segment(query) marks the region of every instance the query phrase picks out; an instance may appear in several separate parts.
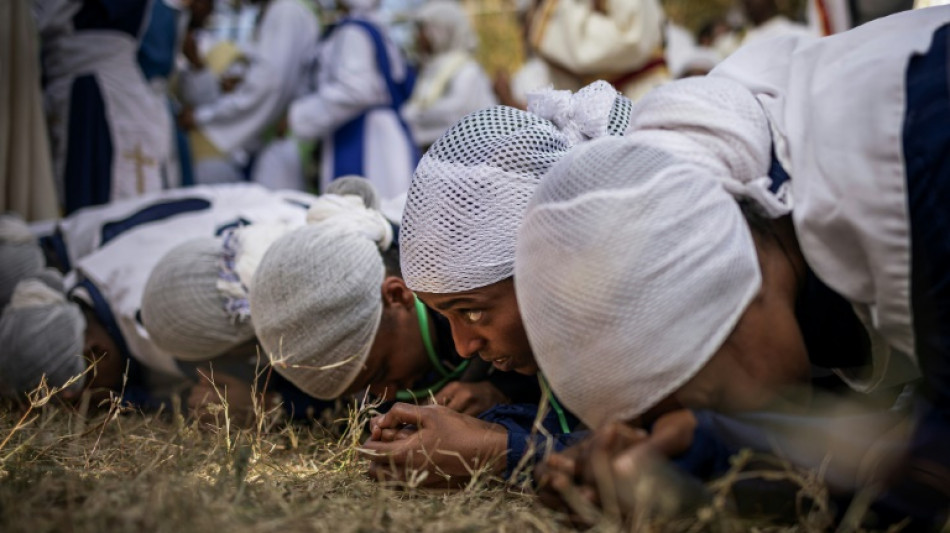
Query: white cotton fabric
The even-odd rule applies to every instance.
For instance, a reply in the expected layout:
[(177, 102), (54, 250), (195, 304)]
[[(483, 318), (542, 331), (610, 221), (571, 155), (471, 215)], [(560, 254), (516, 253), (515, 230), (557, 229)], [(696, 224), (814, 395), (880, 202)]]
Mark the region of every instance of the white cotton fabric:
[(703, 169), (659, 149), (627, 139), (604, 138), (579, 147), (556, 166), (538, 188), (519, 231), (515, 276), (519, 307), (538, 365), (563, 403), (592, 429), (614, 420), (629, 420), (643, 413), (693, 377), (723, 343), (762, 284), (752, 236), (735, 200)]
[(768, 176), (771, 159), (772, 142), (767, 115), (750, 91), (735, 81), (721, 78), (691, 78), (672, 82), (656, 89), (634, 104), (629, 128), (642, 138), (648, 138), (650, 144), (705, 169), (711, 175), (719, 179), (728, 192), (737, 198), (753, 201), (765, 215), (776, 217), (789, 213), (794, 206), (787, 183), (775, 193), (768, 191), (773, 182)]
[(338, 196), (327, 194), (311, 207), (311, 224), (288, 234), (273, 244), (258, 269), (250, 296), (252, 321), (259, 340), (275, 369), (304, 392), (319, 399), (332, 399), (341, 395), (355, 379), (369, 355), (382, 314), (381, 286), (385, 270), (380, 251), (388, 248), (392, 238), (391, 224), (377, 211), (367, 208), (358, 196)]
[[(78, 305), (67, 301), (63, 294), (51, 288), (41, 280), (27, 279), (17, 285), (10, 303), (0, 316), (0, 345), (4, 346), (0, 353), (0, 395), (16, 396), (35, 390), (44, 374), (50, 387), (63, 386), (69, 379), (82, 373), (84, 369), (83, 351), (85, 326), (85, 319)], [(70, 387), (76, 391), (82, 387), (83, 381), (79, 380)]]
[(910, 300), (910, 230), (907, 210), (905, 166), (902, 141), (907, 67), (912, 55), (928, 51), (937, 28), (950, 23), (950, 5), (899, 13), (823, 39), (784, 37), (742, 48), (716, 68), (709, 77), (735, 80), (755, 95), (769, 117), (777, 157), (791, 176), (791, 193), (794, 198), (793, 222), (805, 260), (821, 280), (855, 305), (859, 312), (869, 317), (869, 324), (904, 358), (916, 365), (913, 323)]
[(414, 19), (421, 28), (432, 48), (434, 53), (440, 53), (452, 50), (462, 50), (473, 51), (478, 45), (478, 39), (464, 10), (458, 2), (451, 0), (432, 0), (422, 6), (416, 13)]
[(248, 294), (253, 284), (254, 273), (271, 244), (291, 230), (292, 225), (275, 222), (252, 225), (237, 229), (232, 234), (222, 238), (209, 237), (190, 240), (172, 249), (155, 266), (146, 284), (142, 299), (141, 318), (145, 328), (156, 346), (178, 359), (186, 361), (203, 361), (219, 356), (254, 337), (254, 330), (250, 320)]

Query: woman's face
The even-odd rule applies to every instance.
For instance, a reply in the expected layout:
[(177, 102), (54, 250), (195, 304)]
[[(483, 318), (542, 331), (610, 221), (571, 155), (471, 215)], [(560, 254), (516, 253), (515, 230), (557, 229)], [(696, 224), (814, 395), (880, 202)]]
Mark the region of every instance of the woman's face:
[(416, 293), (421, 300), (449, 320), (456, 348), (461, 357), (470, 358), (476, 355), (503, 371), (515, 371), (528, 375), (535, 374), (538, 370), (518, 308), (513, 279), (510, 278), (484, 287), (462, 292), (445, 294)]

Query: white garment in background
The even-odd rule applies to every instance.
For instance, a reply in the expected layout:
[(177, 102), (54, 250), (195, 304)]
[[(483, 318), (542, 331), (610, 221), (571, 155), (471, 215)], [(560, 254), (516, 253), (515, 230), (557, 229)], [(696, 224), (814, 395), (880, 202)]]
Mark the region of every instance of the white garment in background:
[[(112, 222), (123, 221), (152, 206), (189, 199), (206, 200), (210, 206), (198, 211), (190, 211), (170, 218), (187, 216), (197, 224), (189, 233), (198, 232), (198, 236), (211, 235), (224, 224), (230, 224), (246, 213), (255, 213), (259, 210), (272, 210), (276, 213), (282, 213), (285, 206), (291, 206), (305, 214), (306, 209), (317, 197), (300, 191), (272, 191), (255, 184), (242, 183), (223, 185), (194, 187), (169, 190), (103, 205), (84, 208), (53, 224), (52, 228), (59, 233), (64, 245), (69, 262), (73, 265), (102, 246), (103, 226)], [(165, 221), (157, 221), (135, 226), (130, 232), (149, 225), (161, 224)]]
[(120, 31), (106, 30), (75, 30), (71, 19), (82, 7), (82, 2), (71, 0), (37, 0), (34, 4), (34, 13), (42, 42), (46, 108), (54, 162), (54, 172), (60, 197), (64, 198), (65, 162), (69, 140), (68, 123), (73, 82), (78, 76), (93, 75), (103, 97), (113, 152), (111, 167), (111, 198), (115, 200), (161, 190), (164, 184), (160, 169), (169, 157), (171, 123), (165, 99), (157, 96), (149, 87), (136, 60), (139, 43), (145, 24), (141, 25), (137, 38)]
[[(333, 135), (336, 130), (361, 114), (365, 113), (363, 176), (372, 182), (383, 199), (396, 197), (408, 190), (414, 165), (414, 149), (396, 113), (391, 107), (391, 99), (384, 79), (377, 65), (374, 42), (366, 30), (355, 24), (342, 24), (320, 46), (316, 82), (317, 92), (296, 99), (290, 109), (289, 118), (291, 131), (295, 137), (307, 140), (321, 139), (322, 145), (320, 189), (324, 191), (334, 176), (334, 148)], [(386, 38), (387, 53), (397, 81), (405, 78), (407, 67), (400, 53), (392, 42)]]
[[(137, 317), (146, 283), (157, 262), (174, 247), (190, 239), (215, 235), (221, 226), (240, 219), (250, 223), (283, 222), (296, 226), (305, 225), (307, 209), (300, 200), (312, 200), (316, 197), (290, 191), (286, 193), (269, 191), (256, 185), (202, 187), (173, 191), (151, 197), (150, 201), (187, 197), (201, 197), (213, 202), (208, 210), (191, 212), (138, 226), (80, 257), (74, 264), (75, 268), (67, 279), (67, 286), (72, 287), (81, 278), (89, 279), (107, 302), (132, 356), (151, 370), (174, 376), (181, 375), (173, 357), (155, 346)], [(67, 236), (83, 237), (89, 233), (98, 234), (92, 229), (104, 221), (106, 214), (118, 214), (114, 206), (101, 212), (83, 211), (61, 223)], [(91, 302), (85, 289), (80, 288), (72, 294)], [(124, 214), (128, 216), (132, 204), (126, 204)], [(77, 234), (81, 227), (86, 233)], [(136, 207), (146, 207), (140, 203)]]
[[(575, 90), (598, 78), (610, 81), (641, 69), (651, 61), (663, 57), (663, 11), (658, 0), (606, 0), (604, 12), (596, 11), (593, 0), (544, 0), (537, 11), (531, 29), (531, 43), (538, 55), (566, 72), (552, 71), (555, 88)], [(668, 72), (662, 68), (649, 70), (623, 84), (620, 89), (629, 99), (636, 100), (651, 88), (668, 80)], [(565, 72), (578, 78), (574, 81), (565, 78)]]
[[(950, 6), (900, 13), (821, 40), (785, 37), (742, 48), (709, 75), (735, 79), (750, 89), (768, 114), (777, 156), (791, 177), (792, 213), (798, 240), (808, 264), (829, 287), (853, 303), (859, 313), (894, 348), (905, 355), (916, 353), (910, 302), (910, 250), (905, 173), (901, 139), (905, 112), (906, 70), (911, 55), (929, 50), (935, 29), (950, 22)], [(867, 383), (851, 383), (869, 388), (891, 370), (875, 360), (875, 373)], [(913, 355), (898, 359), (915, 364)]]
[(752, 43), (757, 43), (767, 39), (784, 36), (805, 37), (816, 37), (820, 35), (813, 29), (808, 26), (792, 21), (782, 15), (778, 15), (759, 25), (750, 29), (746, 33), (742, 41), (742, 46), (746, 46)]
[[(451, 51), (437, 56), (424, 66), (419, 75), (412, 98), (402, 109), (403, 115), (411, 129), (414, 141), (420, 146), (429, 146), (447, 129), (466, 115), (477, 110), (498, 104), (488, 77), (482, 68), (471, 55), (463, 51)], [(435, 94), (435, 99), (428, 95), (430, 92)]]
[(319, 25), (316, 15), (302, 0), (273, 0), (267, 6), (257, 30), (257, 40), (250, 55), (250, 65), (243, 80), (234, 92), (224, 95), (212, 103), (197, 108), (194, 113), (195, 122), (207, 138), (223, 153), (231, 153), (238, 149), (253, 150), (263, 145), (265, 132), (282, 117), (306, 74), (304, 67), (317, 41)]

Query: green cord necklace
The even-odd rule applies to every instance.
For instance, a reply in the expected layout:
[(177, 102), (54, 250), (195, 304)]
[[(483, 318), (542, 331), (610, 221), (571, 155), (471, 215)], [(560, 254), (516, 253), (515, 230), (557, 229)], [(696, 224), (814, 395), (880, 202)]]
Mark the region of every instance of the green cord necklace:
[(540, 370), (537, 375), (543, 393), (547, 398), (552, 408), (556, 414), (561, 428), (564, 434), (570, 434), (571, 431), (563, 409), (553, 394), (546, 380)]
[(430, 361), (441, 376), (440, 380), (430, 386), (413, 390), (408, 389), (396, 392), (396, 399), (400, 401), (415, 401), (421, 398), (425, 398), (437, 392), (449, 382), (458, 379), (469, 365), (470, 360), (464, 360), (454, 371), (449, 371), (442, 363), (437, 354), (430, 334), (427, 308), (419, 299), (415, 297), (415, 308), (426, 353)]

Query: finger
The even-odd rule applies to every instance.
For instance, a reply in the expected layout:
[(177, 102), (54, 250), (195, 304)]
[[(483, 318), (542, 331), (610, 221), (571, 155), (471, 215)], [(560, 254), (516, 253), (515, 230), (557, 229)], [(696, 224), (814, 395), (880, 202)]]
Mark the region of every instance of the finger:
[(448, 408), (461, 413), (472, 415), (472, 413), (466, 411), (472, 406), (473, 398), (470, 394), (460, 393), (454, 396), (446, 405)]
[(377, 425), (382, 429), (397, 429), (402, 426), (407, 425), (414, 425), (418, 427), (424, 427), (429, 417), (429, 412), (424, 407), (403, 403), (395, 403), (392, 408), (377, 421)]
[(456, 394), (459, 386), (459, 382), (453, 381), (444, 386), (439, 392), (433, 395), (435, 401), (429, 403), (434, 403), (440, 405), (447, 405)]

